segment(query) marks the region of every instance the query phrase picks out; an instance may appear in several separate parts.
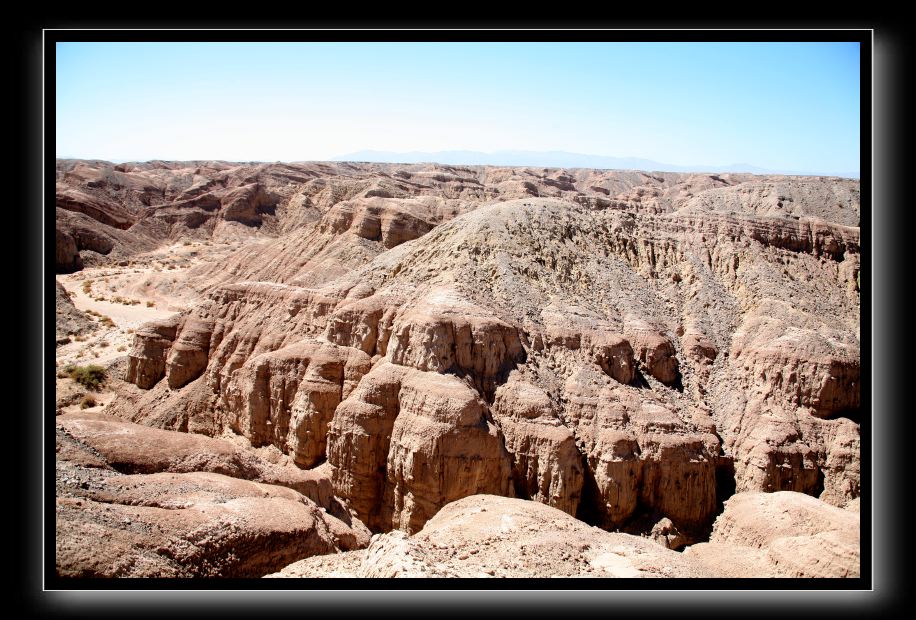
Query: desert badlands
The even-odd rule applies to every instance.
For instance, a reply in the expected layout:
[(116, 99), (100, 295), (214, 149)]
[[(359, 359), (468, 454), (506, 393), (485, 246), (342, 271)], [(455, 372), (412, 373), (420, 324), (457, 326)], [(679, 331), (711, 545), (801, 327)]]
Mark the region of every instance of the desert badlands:
[(127, 163), (59, 159), (56, 168), (56, 574), (61, 577), (803, 577), (860, 576), (860, 189), (858, 180), (828, 177), (353, 163), (242, 164), (212, 161)]

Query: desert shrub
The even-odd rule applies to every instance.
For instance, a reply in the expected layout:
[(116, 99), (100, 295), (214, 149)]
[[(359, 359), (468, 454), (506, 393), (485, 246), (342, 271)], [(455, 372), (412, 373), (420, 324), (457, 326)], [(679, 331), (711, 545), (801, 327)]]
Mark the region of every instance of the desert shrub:
[(85, 294), (89, 294), (91, 290), (93, 280), (89, 279), (88, 279), (83, 282), (82, 287), (83, 291)]
[(117, 347), (117, 351), (121, 352), (126, 351), (126, 349), (127, 347), (123, 345)]
[(85, 409), (96, 406), (97, 402), (94, 397), (90, 395), (86, 395), (80, 402), (80, 408)]
[(100, 366), (91, 364), (87, 366), (81, 366), (69, 365), (63, 369), (70, 378), (88, 389), (97, 391), (105, 381), (106, 377), (106, 373), (104, 368)]
[(155, 306), (155, 302), (153, 301), (147, 301), (145, 306), (151, 308)]

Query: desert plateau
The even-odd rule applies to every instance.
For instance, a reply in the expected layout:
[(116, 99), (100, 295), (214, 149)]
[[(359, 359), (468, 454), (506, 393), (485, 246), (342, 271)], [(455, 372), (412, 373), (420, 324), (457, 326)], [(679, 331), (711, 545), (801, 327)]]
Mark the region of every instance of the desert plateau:
[(860, 302), (860, 182), (844, 177), (354, 162), (237, 163), (221, 161), (150, 161), (138, 163), (56, 159), (55, 412), (48, 411), (56, 436), (56, 575), (61, 578), (114, 577), (368, 578), (518, 578), (541, 577), (644, 578), (859, 578), (861, 466)]

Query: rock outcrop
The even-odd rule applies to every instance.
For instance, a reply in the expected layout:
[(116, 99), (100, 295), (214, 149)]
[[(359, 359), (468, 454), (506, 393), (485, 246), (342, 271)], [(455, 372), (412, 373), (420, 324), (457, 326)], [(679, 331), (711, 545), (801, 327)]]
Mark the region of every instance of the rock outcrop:
[(625, 534), (607, 532), (589, 526), (559, 510), (536, 502), (485, 495), (475, 495), (447, 505), (418, 532), (411, 536), (399, 531), (375, 536), (367, 549), (329, 557), (308, 559), (290, 565), (268, 577), (280, 578), (333, 576), (338, 577), (409, 578), (472, 577), (476, 578), (511, 577), (675, 578), (709, 576), (708, 570), (698, 561), (662, 547), (644, 538)]
[(447, 502), (478, 493), (510, 494), (510, 463), (500, 431), (486, 419), (486, 405), (474, 390), (454, 377), (392, 365), (383, 361), (375, 367), (339, 407), (331, 424), (328, 442), (329, 463), (333, 466), (335, 494), (352, 499), (351, 505), (361, 519), (372, 527), (383, 530), (399, 528), (409, 532), (416, 531)]
[[(334, 553), (366, 546), (369, 532), (347, 514), (349, 524), (327, 513), (310, 499), (291, 488), (241, 479), (233, 475), (265, 474), (267, 478), (280, 471), (217, 442), (181, 433), (170, 433), (109, 420), (102, 416), (60, 416), (57, 431), (56, 572), (59, 577), (258, 577), (310, 555)], [(309, 487), (301, 474), (289, 474), (278, 479), (292, 486)], [(118, 471), (142, 471), (146, 473), (122, 473)], [(229, 474), (213, 473), (220, 468)]]
[[(179, 276), (200, 298), (176, 317), (137, 329), (125, 379), (108, 411), (125, 419), (163, 429), (242, 437), (256, 449), (273, 449), (303, 470), (321, 470), (334, 492), (372, 531), (418, 533), (447, 505), (479, 493), (533, 500), (597, 527), (642, 534), (674, 550), (706, 538), (721, 505), (732, 493), (795, 491), (841, 507), (855, 504), (860, 492), (860, 244), (858, 182), (831, 178), (339, 163), (242, 165), (222, 162), (156, 162), (110, 166), (100, 162), (58, 162), (59, 194), (85, 194), (81, 204), (98, 206), (58, 214), (58, 269), (76, 269), (90, 237), (75, 236), (75, 218), (86, 218), (111, 240), (114, 257), (135, 239), (162, 244), (186, 238), (233, 241), (218, 260), (204, 261)], [(91, 218), (108, 202), (122, 206), (121, 221), (132, 223), (124, 230)], [(402, 547), (414, 539), (393, 535), (380, 544)]]
[(84, 313), (76, 309), (69, 295), (59, 281), (55, 281), (56, 287), (55, 296), (56, 328), (56, 341), (58, 345), (69, 341), (71, 336), (79, 335), (94, 329), (95, 325)]
[(719, 577), (803, 577), (834, 578), (857, 577), (861, 574), (860, 561), (860, 521), (858, 512), (841, 509), (804, 494), (789, 492), (739, 493), (726, 502), (724, 511), (717, 519), (709, 542), (692, 546), (685, 551), (685, 555), (698, 560)]

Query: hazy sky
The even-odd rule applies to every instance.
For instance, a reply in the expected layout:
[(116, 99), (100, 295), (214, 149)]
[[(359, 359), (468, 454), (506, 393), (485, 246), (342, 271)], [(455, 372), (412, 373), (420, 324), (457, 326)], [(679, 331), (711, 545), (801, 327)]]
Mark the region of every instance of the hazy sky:
[(197, 43), (57, 43), (56, 139), (58, 156), (114, 160), (215, 159), (242, 161), (285, 161), (327, 159), (359, 150), (412, 151), (473, 150), (550, 150), (622, 157), (637, 157), (681, 165), (749, 163), (763, 168), (835, 173), (859, 173), (859, 47), (857, 43), (668, 43)]

